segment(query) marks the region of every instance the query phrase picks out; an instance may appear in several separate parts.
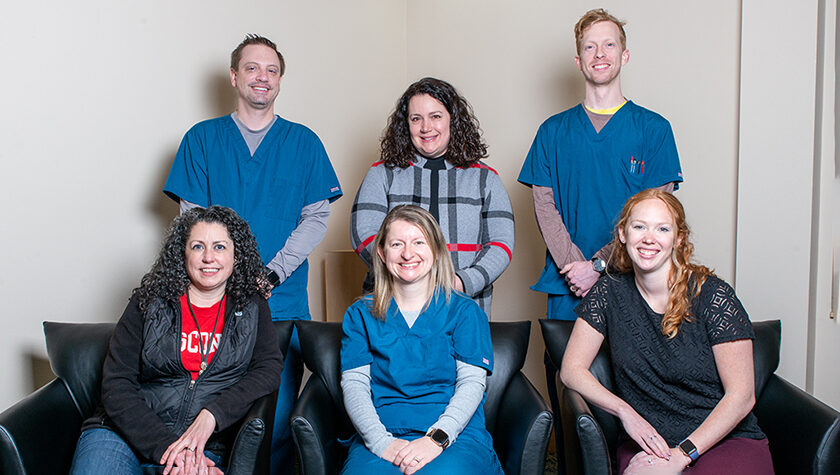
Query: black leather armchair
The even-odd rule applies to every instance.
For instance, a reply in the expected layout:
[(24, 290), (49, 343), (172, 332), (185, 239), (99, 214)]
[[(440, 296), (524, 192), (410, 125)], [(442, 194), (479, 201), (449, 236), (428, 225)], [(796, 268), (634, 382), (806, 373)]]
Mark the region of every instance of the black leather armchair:
[[(779, 364), (781, 325), (778, 320), (752, 323), (755, 333), (754, 349), (756, 404), (753, 410), (759, 425), (768, 438), (775, 471), (780, 474), (805, 474), (824, 475), (840, 473), (840, 413), (774, 374)], [(588, 404), (577, 392), (563, 386), (558, 374), (555, 379), (559, 393), (561, 412), (559, 417), (562, 430), (558, 432), (564, 446), (565, 465), (558, 459), (558, 472), (572, 474), (611, 474), (617, 468), (613, 462), (617, 437), (622, 429), (617, 418)], [(542, 332), (550, 358), (559, 368), (574, 322), (569, 321), (541, 320)], [(611, 364), (607, 345), (605, 341), (590, 368), (597, 379), (609, 389), (613, 389)]]
[[(487, 396), (485, 404), (486, 425), (494, 440), (494, 446), (506, 474), (543, 474), (546, 450), (552, 424), (552, 416), (544, 400), (520, 371), (523, 365), (530, 335), (530, 322), (494, 322), (490, 324), (494, 353), (494, 372), (487, 380)], [(340, 385), (340, 357), (341, 323), (298, 321), (297, 325), (304, 362), (313, 373), (303, 390), (291, 417), (292, 432), (298, 451), (302, 472), (306, 475), (339, 474), (347, 451), (338, 443), (338, 439), (348, 439), (355, 431), (345, 412)]]
[[(48, 354), (52, 368), (57, 378), (0, 414), (0, 473), (10, 475), (68, 473), (82, 423), (93, 411), (100, 397), (102, 366), (115, 323), (88, 324), (45, 322), (44, 327)], [(257, 400), (240, 423), (229, 429), (232, 442), (231, 452), (228, 457), (228, 474), (268, 473), (270, 444), (277, 394), (275, 392)], [(286, 349), (293, 329), (292, 322), (276, 322), (275, 326), (281, 348)]]

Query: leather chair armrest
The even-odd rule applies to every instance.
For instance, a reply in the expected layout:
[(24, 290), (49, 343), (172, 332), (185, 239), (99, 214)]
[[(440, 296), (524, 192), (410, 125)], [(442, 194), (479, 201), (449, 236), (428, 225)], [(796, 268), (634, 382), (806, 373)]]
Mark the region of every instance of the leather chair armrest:
[(544, 473), (545, 457), (552, 426), (552, 414), (544, 400), (530, 382), (521, 372), (517, 372), (512, 378), (500, 402), (494, 439), (494, 447), (502, 463), (505, 473), (509, 475), (535, 475)]
[(758, 424), (768, 438), (774, 466), (776, 473), (789, 473), (834, 474), (840, 473), (840, 413), (780, 377), (773, 375), (768, 381), (753, 410), (758, 419)]
[(292, 435), (298, 451), (302, 473), (309, 475), (329, 475), (338, 474), (342, 466), (346, 454), (344, 448), (340, 446), (338, 440), (340, 429), (340, 421), (347, 418), (343, 411), (336, 407), (326, 387), (321, 379), (317, 377), (310, 377), (300, 396), (296, 405), (291, 414), (291, 425)]
[(226, 473), (227, 475), (252, 474), (268, 474), (270, 467), (270, 445), (276, 406), (277, 390), (256, 400), (244, 418), (240, 421), (238, 430), (232, 445)]
[[(561, 419), (564, 425), (564, 437), (566, 445), (566, 456), (568, 473), (583, 473), (587, 475), (611, 475), (611, 456), (605, 436), (600, 426), (586, 402), (580, 394), (565, 386), (562, 391)], [(571, 440), (576, 442), (570, 445)]]
[(80, 431), (82, 421), (75, 404), (62, 380), (55, 379), (39, 390), (23, 399), (0, 414), (0, 473), (7, 474), (68, 473)]

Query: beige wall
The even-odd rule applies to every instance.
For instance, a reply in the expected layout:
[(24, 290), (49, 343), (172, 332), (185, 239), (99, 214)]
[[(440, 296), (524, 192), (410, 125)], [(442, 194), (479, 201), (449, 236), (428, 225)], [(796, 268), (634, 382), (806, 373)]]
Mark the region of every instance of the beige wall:
[(840, 185), (837, 148), (838, 112), (836, 73), (838, 55), (836, 51), (837, 3), (829, 0), (800, 1), (794, 10), (783, 0), (744, 0), (743, 50), (752, 54), (744, 54), (741, 67), (741, 107), (738, 210), (737, 287), (741, 300), (756, 314), (771, 315), (782, 320), (782, 355), (779, 373), (833, 407), (840, 407), (840, 383), (837, 378), (836, 363), (840, 354), (840, 323), (829, 315), (836, 310), (838, 255), (840, 247)]
[(815, 98), (817, 51), (817, 0), (802, 2), (798, 8), (791, 11), (785, 1), (744, 0), (743, 49), (752, 53), (743, 55), (741, 66), (741, 105), (737, 260), (738, 274), (736, 282), (741, 300), (756, 314), (763, 314), (782, 319), (784, 335), (780, 372), (797, 385), (804, 387), (806, 380), (807, 333), (810, 291), (812, 201), (814, 164)]
[[(181, 136), (196, 121), (231, 111), (226, 57), (245, 32), (259, 32), (277, 40), (289, 63), (276, 112), (313, 128), (324, 141), (347, 196), (334, 203), (327, 237), (311, 258), (310, 305), (316, 319), (323, 313), (323, 252), (349, 248), (348, 225), (353, 196), (369, 163), (377, 158), (377, 140), (396, 98), (411, 81), (428, 74), (450, 80), (473, 103), (490, 147), (490, 165), (498, 169), (513, 201), (517, 222), (517, 245), (512, 265), (498, 282), (494, 310), (495, 320), (535, 319), (544, 315), (545, 297), (527, 289), (541, 270), (544, 248), (534, 221), (529, 190), (515, 181), (537, 126), (547, 117), (579, 102), (583, 92), (579, 74), (574, 67), (572, 25), (593, 3), (581, 1), (427, 0), (423, 2), (383, 0), (235, 3), (216, 1), (118, 3), (100, 0), (69, 4), (55, 0), (35, 5), (20, 3), (0, 18), (1, 62), (6, 65), (4, 115), (0, 120), (0, 198), (3, 227), (0, 281), (0, 310), (1, 408), (28, 392), (27, 352), (42, 352), (41, 320), (114, 321), (153, 258), (166, 225), (177, 209), (159, 193)], [(627, 31), (631, 59), (623, 74), (624, 92), (631, 99), (666, 116), (674, 129), (687, 183), (678, 193), (688, 209), (700, 260), (731, 282), (735, 275), (735, 236), (741, 10), (738, 1), (683, 2), (677, 9), (667, 0), (601, 3), (628, 22)], [(543, 387), (540, 333), (534, 326), (526, 372), (539, 387)]]

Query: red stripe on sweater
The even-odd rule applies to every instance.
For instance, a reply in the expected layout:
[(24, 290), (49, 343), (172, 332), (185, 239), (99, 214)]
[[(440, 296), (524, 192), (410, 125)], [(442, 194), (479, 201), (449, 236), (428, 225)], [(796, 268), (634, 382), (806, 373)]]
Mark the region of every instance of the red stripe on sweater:
[(369, 244), (375, 239), (376, 235), (375, 233), (374, 235), (372, 235), (366, 239), (354, 250), (357, 254), (361, 254), (361, 253), (366, 247)]
[(484, 164), (478, 163), (474, 163), (463, 168), (480, 168), (487, 169), (494, 173), (494, 174), (499, 175), (499, 173), (494, 169)]
[[(446, 245), (450, 252), (475, 252), (480, 251), (483, 245), (475, 244), (455, 243)], [(512, 253), (508, 247), (504, 244), (500, 242), (489, 242), (484, 245), (494, 245), (499, 247), (503, 249), (508, 255), (510, 260), (512, 258)]]

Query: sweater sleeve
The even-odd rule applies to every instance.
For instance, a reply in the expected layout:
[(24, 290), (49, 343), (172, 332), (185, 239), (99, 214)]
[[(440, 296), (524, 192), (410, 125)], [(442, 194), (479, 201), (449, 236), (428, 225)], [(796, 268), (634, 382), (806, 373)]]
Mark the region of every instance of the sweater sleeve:
[(139, 308), (136, 295), (130, 301), (115, 328), (103, 366), (102, 403), (108, 416), (120, 434), (132, 448), (144, 457), (154, 462), (158, 462), (168, 446), (178, 439), (178, 435), (172, 432), (149, 406), (140, 392), (140, 357), (143, 339), (143, 315)]
[(352, 208), (350, 222), (350, 232), (351, 244), (355, 251), (370, 269), (372, 263), (372, 257), (373, 243), (380, 226), (388, 212), (388, 194), (387, 177), (388, 171), (384, 166), (378, 165), (369, 169), (358, 191)]
[(481, 212), (481, 229), (480, 236), (482, 248), (472, 265), (460, 269), (455, 272), (464, 284), (464, 292), (473, 298), (496, 280), (508, 266), (511, 260), (514, 247), (514, 218), (509, 197), (501, 180), (496, 173), (488, 170), (486, 174), (486, 180), (484, 194), (484, 201)]
[(248, 369), (245, 375), (205, 406), (215, 417), (218, 431), (224, 430), (245, 415), (255, 400), (275, 390), (279, 386), (283, 365), (283, 355), (279, 348), (275, 331), (271, 321), (270, 312), (267, 302), (262, 297), (253, 297), (258, 303), (259, 309), (257, 337)]

